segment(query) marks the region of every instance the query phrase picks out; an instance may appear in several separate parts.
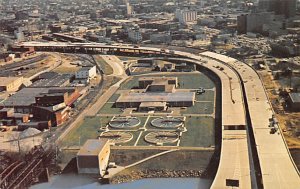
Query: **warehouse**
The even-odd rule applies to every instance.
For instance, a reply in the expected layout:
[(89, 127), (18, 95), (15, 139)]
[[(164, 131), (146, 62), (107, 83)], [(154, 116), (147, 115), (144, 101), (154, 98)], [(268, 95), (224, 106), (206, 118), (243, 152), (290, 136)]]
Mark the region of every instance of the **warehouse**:
[(110, 154), (110, 147), (109, 140), (107, 139), (91, 139), (86, 141), (86, 143), (82, 146), (77, 154), (77, 163), (78, 173), (83, 174), (99, 174), (102, 178), (105, 174), (107, 168)]
[(6, 100), (1, 104), (0, 105), (0, 109), (5, 107), (8, 108), (14, 108), (16, 113), (32, 113), (32, 107), (34, 104), (38, 104), (40, 106), (50, 106), (56, 103), (56, 104), (64, 102), (68, 105), (70, 106), (80, 95), (77, 89), (72, 87), (62, 87), (58, 88), (54, 87), (56, 88), (24, 88), (13, 95)]
[[(71, 80), (73, 80), (74, 75), (68, 74), (57, 74), (52, 76), (52, 75), (51, 71), (48, 75), (51, 75), (47, 78), (41, 78), (43, 77), (37, 78), (39, 80), (35, 81), (31, 86), (28, 86), (32, 88), (47, 87), (64, 87), (69, 85)], [(45, 73), (44, 76), (47, 76)]]
[(14, 117), (7, 117), (6, 120), (12, 120), (8, 123), (10, 123), (18, 125), (19, 123), (28, 122), (28, 118), (27, 114), (32, 114), (29, 121), (40, 121), (47, 122), (47, 125), (52, 127), (57, 126), (65, 122), (69, 117), (69, 112), (70, 108), (75, 101), (79, 98), (80, 94), (76, 88), (68, 87), (60, 88), (25, 88), (21, 90), (14, 95), (10, 97), (1, 104), (0, 105), (0, 111), (3, 107), (4, 110), (12, 107), (14, 113)]
[(11, 92), (15, 92), (15, 91), (19, 90), (19, 89), (23, 82), (23, 77), (0, 77), (0, 92), (4, 91)]
[(160, 102), (166, 102), (168, 107), (187, 107), (192, 106), (194, 105), (195, 97), (195, 93), (193, 92), (175, 92), (173, 93), (124, 93), (119, 97), (115, 104), (117, 108), (136, 108), (140, 106), (142, 102), (151, 102), (155, 103)]

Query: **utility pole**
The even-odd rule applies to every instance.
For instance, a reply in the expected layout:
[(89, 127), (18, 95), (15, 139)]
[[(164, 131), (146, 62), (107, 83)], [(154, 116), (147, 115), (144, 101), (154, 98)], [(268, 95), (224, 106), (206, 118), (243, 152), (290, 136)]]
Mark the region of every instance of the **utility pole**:
[(79, 137), (79, 143), (78, 144), (80, 145), (78, 145), (80, 149), (81, 137), (80, 135)]
[(20, 141), (20, 136), (18, 136), (17, 144), (18, 146), (19, 156), (21, 154)]

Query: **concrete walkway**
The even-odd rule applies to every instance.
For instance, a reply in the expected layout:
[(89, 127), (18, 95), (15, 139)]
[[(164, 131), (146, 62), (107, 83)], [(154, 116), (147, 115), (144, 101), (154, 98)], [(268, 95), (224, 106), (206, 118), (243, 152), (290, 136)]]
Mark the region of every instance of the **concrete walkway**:
[(178, 151), (178, 149), (174, 149), (166, 151), (153, 155), (139, 161), (134, 163), (127, 166), (125, 166), (125, 168), (129, 168), (135, 166), (151, 159), (155, 158), (159, 156), (164, 155), (168, 153), (175, 152), (173, 151)]

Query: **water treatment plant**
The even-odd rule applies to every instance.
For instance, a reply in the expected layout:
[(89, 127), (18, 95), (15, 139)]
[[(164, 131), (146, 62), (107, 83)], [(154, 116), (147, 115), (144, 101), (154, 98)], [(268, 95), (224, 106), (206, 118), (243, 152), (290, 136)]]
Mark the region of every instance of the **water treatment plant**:
[[(99, 167), (99, 173), (103, 171), (103, 164), (108, 166), (102, 178), (103, 182), (117, 183), (141, 178), (154, 177), (172, 177), (180, 175), (184, 177), (208, 177), (213, 178), (212, 188), (238, 187), (243, 188), (269, 188), (283, 182), (289, 183), (289, 188), (297, 188), (299, 174), (290, 155), (280, 129), (270, 122), (275, 123), (272, 108), (266, 95), (265, 90), (256, 72), (249, 66), (232, 58), (206, 51), (197, 54), (179, 50), (145, 47), (75, 43), (37, 43), (31, 42), (21, 44), (22, 47), (33, 47), (39, 51), (45, 51), (97, 53), (105, 54), (103, 59), (115, 69), (112, 75), (119, 77), (102, 95), (94, 104), (86, 109), (60, 136), (57, 141), (60, 146), (61, 150), (68, 151), (74, 158), (82, 144), (96, 143), (92, 146), (84, 145), (81, 149), (89, 156), (89, 150), (98, 149), (99, 153), (93, 155), (99, 163), (93, 164)], [(151, 58), (151, 63), (147, 62), (122, 60), (124, 57)], [(110, 150), (100, 156), (106, 140), (110, 142)], [(87, 162), (80, 166), (88, 170), (91, 165)], [(270, 144), (276, 144), (277, 148), (269, 149)], [(77, 155), (77, 163), (83, 154), (81, 153)], [(284, 169), (285, 175), (278, 176)], [(267, 157), (263, 154), (275, 154)]]

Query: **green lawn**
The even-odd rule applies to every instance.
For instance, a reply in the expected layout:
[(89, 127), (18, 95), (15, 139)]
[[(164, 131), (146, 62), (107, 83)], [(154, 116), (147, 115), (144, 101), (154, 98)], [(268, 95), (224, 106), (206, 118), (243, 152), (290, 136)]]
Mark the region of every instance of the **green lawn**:
[(88, 139), (95, 139), (99, 136), (99, 132), (98, 131), (101, 126), (103, 127), (104, 126), (110, 121), (112, 117), (85, 117), (83, 122), (76, 128), (71, 131), (63, 140), (62, 142), (62, 146), (66, 147), (67, 146), (78, 146), (78, 145), (80, 141), (80, 145), (83, 145), (86, 141)]
[(113, 70), (111, 66), (107, 64), (107, 63), (101, 56), (97, 55), (95, 55), (94, 58), (98, 64), (99, 64), (101, 68), (104, 73), (104, 74), (109, 75), (113, 73)]
[(180, 146), (185, 146), (204, 147), (209, 147), (214, 145), (214, 140), (215, 135), (214, 134), (215, 130), (214, 119), (211, 117), (188, 117), (186, 123), (187, 132), (183, 133), (180, 144)]
[(110, 102), (115, 102), (120, 96), (120, 94), (113, 94), (109, 100), (107, 101)]
[(122, 112), (120, 108), (116, 108), (114, 107), (114, 103), (106, 103), (100, 110), (98, 113), (103, 114), (121, 114)]
[(179, 88), (188, 89), (196, 89), (200, 87), (206, 88), (206, 89), (215, 87), (215, 85), (211, 79), (204, 74), (202, 73), (191, 73), (189, 74), (179, 75), (175, 74), (170, 76), (174, 76), (178, 78), (179, 86)]
[(121, 85), (120, 89), (126, 90), (131, 89), (135, 87), (138, 87), (138, 77), (132, 77), (132, 78), (126, 81)]
[(181, 113), (184, 114), (211, 114), (213, 113), (214, 103), (215, 102), (195, 102), (194, 106), (189, 107), (188, 106), (186, 110), (182, 110)]
[(214, 91), (208, 90), (206, 90), (205, 93), (204, 93), (197, 95), (197, 94), (195, 95), (196, 99), (196, 101), (214, 101), (214, 97), (215, 97)]

